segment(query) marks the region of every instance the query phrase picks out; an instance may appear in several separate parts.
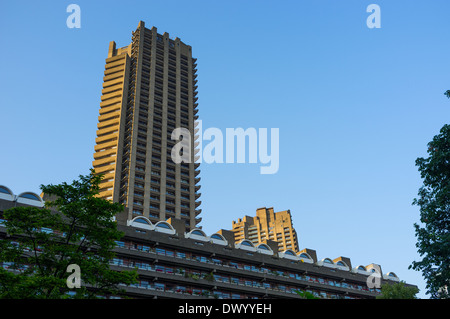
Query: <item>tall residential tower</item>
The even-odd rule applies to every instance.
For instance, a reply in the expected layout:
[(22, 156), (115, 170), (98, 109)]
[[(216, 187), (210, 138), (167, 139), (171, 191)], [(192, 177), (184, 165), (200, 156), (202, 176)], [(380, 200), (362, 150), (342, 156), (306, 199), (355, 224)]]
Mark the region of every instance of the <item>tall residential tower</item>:
[(278, 212), (274, 212), (274, 208), (268, 208), (264, 207), (257, 209), (255, 217), (246, 216), (242, 219), (238, 219), (238, 222), (233, 221), (233, 226), (232, 230), (235, 236), (235, 242), (238, 242), (244, 239), (248, 239), (255, 244), (263, 243), (267, 240), (270, 240), (278, 242), (278, 249), (282, 251), (290, 249), (296, 253), (299, 252), (297, 234), (293, 226), (290, 210)]
[[(195, 228), (201, 220), (199, 205), (199, 164), (195, 163), (196, 141), (195, 131), (197, 116), (197, 100), (196, 59), (192, 57), (192, 48), (182, 42), (179, 38), (171, 39), (168, 33), (159, 34), (156, 28), (146, 29), (142, 20), (132, 35), (132, 43), (125, 47), (117, 48), (114, 41), (110, 42), (103, 80), (103, 85), (93, 166), (96, 172), (105, 175), (100, 187), (100, 197), (125, 204), (129, 221), (137, 216), (145, 216), (153, 222), (174, 218), (184, 220), (187, 230)], [(178, 141), (170, 139), (174, 128), (187, 128), (191, 134), (190, 163), (174, 164), (171, 155), (172, 148)]]

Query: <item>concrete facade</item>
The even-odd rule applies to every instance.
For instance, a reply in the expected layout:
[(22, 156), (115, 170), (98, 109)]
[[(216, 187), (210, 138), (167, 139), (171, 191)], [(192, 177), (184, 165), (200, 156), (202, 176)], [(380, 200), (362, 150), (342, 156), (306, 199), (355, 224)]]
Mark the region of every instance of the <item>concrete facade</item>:
[[(133, 269), (137, 269), (140, 281), (135, 285), (124, 287), (126, 295), (106, 297), (111, 298), (152, 298), (187, 299), (208, 298), (231, 299), (290, 299), (299, 298), (296, 290), (307, 291), (320, 298), (333, 299), (373, 299), (380, 293), (380, 289), (375, 287), (370, 288), (368, 284), (373, 276), (378, 275), (380, 284), (398, 282), (399, 278), (392, 272), (384, 273), (380, 265), (374, 264), (352, 267), (350, 258), (344, 257), (318, 259), (316, 250), (304, 249), (294, 255), (291, 250), (279, 251), (277, 243), (272, 240), (255, 246), (248, 240), (246, 245), (234, 241), (234, 233), (226, 229), (209, 235), (199, 229), (188, 230), (182, 220), (174, 218), (154, 223), (142, 215), (128, 220), (128, 212), (125, 211), (117, 216), (118, 229), (124, 233), (123, 238), (116, 242), (115, 256), (110, 262), (111, 268), (118, 271)], [(42, 207), (43, 201), (31, 196), (29, 202), (21, 202), (18, 195), (2, 193), (1, 189), (8, 189), (0, 186), (0, 236), (1, 241), (7, 238), (3, 211), (16, 206), (27, 206)], [(380, 272), (375, 274), (372, 269)]]
[[(117, 48), (114, 41), (110, 42), (105, 68), (98, 127), (93, 165), (96, 172), (104, 175), (100, 195), (103, 198), (124, 204), (127, 208), (129, 220), (139, 215), (146, 217), (154, 222), (171, 218), (183, 220), (188, 228), (195, 228), (202, 219), (198, 216), (201, 212), (200, 205), (199, 164), (195, 163), (196, 141), (198, 137), (195, 133), (196, 121), (198, 117), (196, 59), (192, 57), (192, 48), (182, 42), (179, 38), (171, 39), (168, 33), (160, 34), (155, 27), (149, 29), (145, 27), (145, 23), (141, 21), (132, 35), (132, 43), (125, 47)], [(175, 164), (171, 155), (171, 150), (178, 141), (171, 138), (172, 131), (176, 128), (187, 128), (191, 134), (189, 149), (190, 163)]]
[(264, 207), (256, 210), (256, 217), (245, 216), (232, 223), (232, 230), (235, 234), (235, 241), (237, 242), (247, 238), (255, 244), (263, 243), (270, 240), (278, 243), (278, 249), (283, 250), (292, 249), (296, 254), (299, 250), (297, 234), (293, 226), (292, 218), (289, 210), (275, 213), (273, 207), (269, 208)]

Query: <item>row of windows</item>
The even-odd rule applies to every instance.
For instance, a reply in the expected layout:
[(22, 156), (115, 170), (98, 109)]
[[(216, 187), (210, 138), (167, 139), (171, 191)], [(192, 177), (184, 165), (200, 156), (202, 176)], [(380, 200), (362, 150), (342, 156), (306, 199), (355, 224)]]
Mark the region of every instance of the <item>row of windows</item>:
[(207, 289), (190, 286), (180, 285), (167, 283), (151, 282), (150, 281), (141, 279), (137, 284), (130, 285), (130, 287), (153, 290), (162, 292), (171, 293), (190, 295), (195, 296), (200, 296), (219, 299), (258, 299), (258, 297), (254, 295), (235, 293), (225, 291), (217, 290), (212, 291)]
[[(150, 174), (153, 176), (160, 177), (161, 175), (161, 167), (160, 163), (151, 161), (151, 167)], [(145, 158), (140, 157), (136, 157), (136, 171), (145, 172), (146, 168), (145, 164), (146, 162)], [(172, 180), (176, 180), (175, 175), (171, 174), (176, 172), (176, 170), (171, 165), (167, 165), (166, 168), (167, 173), (166, 178)], [(188, 179), (190, 175), (188, 170), (181, 170), (179, 174), (187, 179)], [(125, 166), (129, 162), (128, 158), (124, 160), (122, 164)], [(138, 154), (143, 156), (143, 151), (137, 151)], [(152, 149), (152, 150), (156, 151), (160, 151), (157, 149)], [(160, 159), (160, 157), (158, 157), (154, 159)], [(125, 177), (125, 174), (122, 175)], [(141, 164), (143, 165), (138, 165)]]
[[(149, 218), (155, 219), (158, 220), (160, 219), (160, 213), (159, 209), (154, 208), (150, 207)], [(189, 211), (183, 210), (182, 210), (180, 214), (181, 218), (184, 222), (187, 227), (190, 227), (190, 220), (188, 219), (184, 219), (183, 217), (187, 218), (191, 217)], [(133, 212), (133, 218), (135, 217), (144, 216), (143, 210), (138, 207), (133, 207), (132, 214)], [(165, 212), (166, 214), (166, 218), (175, 217), (176, 212), (174, 208), (167, 207)], [(137, 229), (134, 231), (144, 233), (146, 232), (141, 230)]]
[[(157, 273), (165, 273), (165, 274), (182, 276), (196, 280), (201, 279), (206, 279), (206, 280), (255, 288), (266, 289), (287, 293), (291, 293), (295, 294), (301, 287), (283, 284), (267, 281), (262, 282), (247, 278), (224, 274), (210, 273), (203, 271), (179, 268), (171, 266), (154, 264), (129, 259), (115, 258), (110, 263), (110, 264), (124, 267), (137, 268), (141, 270), (153, 271)], [(320, 296), (324, 298), (341, 298), (337, 293), (318, 292), (317, 296)], [(152, 289), (152, 287), (144, 286), (150, 281), (140, 279), (139, 283), (132, 286), (140, 286), (141, 282), (145, 285), (140, 288)], [(192, 288), (190, 289), (186, 289), (186, 293), (195, 295), (196, 294), (188, 291), (197, 288)], [(360, 286), (359, 290), (363, 290), (363, 286)], [(236, 295), (233, 299), (239, 299)], [(314, 282), (311, 280), (305, 280), (309, 282)], [(305, 276), (308, 278), (313, 278), (310, 276)], [(171, 287), (169, 283), (168, 287)]]
[[(143, 133), (147, 133), (148, 115), (148, 108), (142, 104), (142, 100), (141, 102), (138, 125), (138, 130)], [(153, 130), (155, 131), (154, 135), (161, 137), (163, 118), (162, 111), (155, 110), (155, 114), (152, 119), (153, 126)], [(167, 115), (167, 125), (169, 128), (173, 128), (177, 127), (176, 121), (175, 110), (172, 108), (168, 108), (168, 112), (174, 115)], [(182, 116), (180, 119), (180, 125), (186, 127), (184, 128), (189, 128), (188, 114), (182, 114)], [(131, 118), (127, 124), (125, 129), (126, 131), (131, 130), (132, 124)], [(168, 140), (171, 140), (171, 136), (169, 133)]]
[[(222, 289), (211, 291), (211, 290), (194, 286), (188, 286), (181, 284), (167, 283), (151, 281), (141, 278), (139, 278), (137, 283), (127, 286), (129, 287), (159, 291), (197, 296), (201, 296), (222, 299), (258, 299), (257, 295), (245, 294), (223, 290)], [(119, 258), (116, 258), (109, 263), (113, 265), (132, 267), (136, 267), (140, 269), (152, 270), (161, 273), (189, 276), (194, 279), (198, 276), (198, 278), (209, 276), (211, 275), (199, 272), (191, 272), (187, 274), (179, 269), (177, 270), (171, 267), (147, 264), (152, 269), (149, 269), (141, 263), (130, 263)], [(290, 293), (294, 293), (299, 288), (285, 285), (279, 285), (268, 288), (268, 283), (261, 283), (250, 280), (246, 280), (233, 277), (228, 282), (225, 276), (217, 275), (213, 275), (214, 280), (224, 282), (234, 283), (238, 285), (253, 287), (266, 288), (276, 291)], [(353, 299), (353, 297), (347, 296), (342, 297), (341, 295), (334, 293), (320, 291), (311, 289), (305, 290), (312, 293), (316, 296), (328, 299), (337, 299), (342, 298)], [(30, 267), (27, 265), (16, 265), (10, 262), (2, 262), (0, 267), (4, 269), (13, 269), (22, 271)], [(120, 286), (126, 286), (122, 284)]]
[[(159, 273), (164, 273), (172, 275), (181, 275), (187, 278), (191, 278), (195, 280), (202, 279), (230, 284), (234, 284), (244, 286), (255, 288), (267, 289), (289, 293), (295, 293), (295, 291), (301, 289), (299, 286), (287, 285), (266, 280), (262, 282), (257, 280), (241, 277), (234, 275), (222, 274), (214, 273), (214, 274), (203, 271), (173, 267), (172, 266), (152, 264), (131, 259), (115, 258), (111, 262), (111, 264), (125, 267), (136, 268), (143, 270), (152, 271)], [(362, 291), (369, 291), (368, 287), (360, 284), (342, 283), (333, 280), (316, 277), (314, 276), (304, 275), (295, 279), (301, 280), (307, 283), (318, 283), (336, 287), (340, 287)]]
[[(195, 296), (201, 296), (210, 298), (221, 299), (259, 299), (260, 297), (253, 295), (249, 294), (245, 294), (223, 290), (212, 290), (190, 286), (169, 283), (165, 283), (151, 282), (150, 281), (141, 279), (136, 284), (130, 285), (130, 287), (153, 290), (158, 291), (171, 293), (188, 295)], [(327, 299), (358, 299), (351, 296), (345, 295), (343, 296), (338, 294), (327, 292), (320, 291), (312, 289), (304, 290), (312, 294), (317, 297)]]
[(211, 264), (237, 269), (245, 270), (253, 272), (269, 274), (297, 280), (322, 284), (330, 286), (339, 287), (363, 291), (367, 291), (378, 292), (374, 289), (370, 289), (365, 285), (358, 283), (341, 282), (341, 281), (323, 277), (300, 273), (285, 271), (281, 271), (275, 268), (259, 266), (243, 263), (241, 263), (222, 258), (205, 256), (197, 253), (185, 252), (157, 247), (156, 248), (129, 241), (125, 242), (121, 241), (122, 242), (117, 242), (119, 247), (126, 248), (132, 250), (137, 250), (160, 255)]
[[(187, 70), (183, 70), (183, 68), (182, 67), (181, 76), (179, 77), (180, 81), (180, 86), (187, 89), (188, 87), (188, 83), (189, 83)], [(164, 72), (163, 68), (157, 65), (155, 68), (155, 80), (161, 82), (163, 81), (164, 77)], [(144, 67), (143, 66), (141, 76), (146, 82), (150, 82), (150, 70)], [(172, 83), (172, 84), (176, 85), (177, 81), (176, 80), (177, 77), (176, 74), (169, 71), (168, 76), (168, 83)], [(175, 67), (175, 66), (172, 61), (169, 61), (169, 70), (170, 70), (171, 67)], [(130, 71), (135, 71), (135, 68)]]
[[(175, 212), (173, 206), (172, 207), (169, 205), (175, 205), (175, 201), (171, 199), (166, 199), (166, 209), (170, 212)], [(134, 205), (143, 206), (143, 200), (135, 199), (133, 203)], [(150, 208), (158, 209), (160, 208), (159, 203), (154, 203), (150, 202)], [(181, 201), (180, 205), (181, 207), (189, 209), (190, 207), (189, 203)], [(138, 197), (144, 197), (144, 193), (136, 191), (135, 190), (134, 195)], [(157, 197), (153, 195), (150, 196), (151, 199), (159, 201), (159, 197)]]

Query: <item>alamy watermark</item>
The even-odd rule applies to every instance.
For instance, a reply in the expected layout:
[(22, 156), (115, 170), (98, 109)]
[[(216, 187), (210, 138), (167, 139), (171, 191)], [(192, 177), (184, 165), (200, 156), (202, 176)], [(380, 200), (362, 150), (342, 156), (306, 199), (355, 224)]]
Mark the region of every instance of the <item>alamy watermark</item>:
[(381, 270), (380, 266), (376, 265), (373, 265), (372, 272), (370, 276), (369, 275), (366, 281), (368, 288), (372, 289), (375, 288), (381, 288), (381, 279), (382, 275), (381, 274)]
[(66, 21), (66, 24), (68, 28), (81, 28), (81, 9), (79, 5), (75, 4), (71, 4), (67, 6), (66, 11), (68, 13), (72, 13), (67, 17)]
[[(373, 28), (381, 28), (381, 10), (379, 4), (371, 4), (366, 7), (366, 12), (371, 13), (367, 18), (366, 23), (367, 27), (372, 29)], [(66, 7), (66, 12), (71, 14), (67, 18), (66, 23), (67, 27), (72, 29), (75, 28), (81, 28), (81, 9), (79, 5), (75, 4), (71, 4)]]
[(81, 287), (81, 271), (80, 267), (76, 264), (70, 264), (67, 268), (66, 272), (72, 273), (68, 276), (66, 282), (68, 289), (79, 288)]
[[(261, 164), (260, 171), (261, 174), (274, 174), (278, 172), (279, 168), (279, 128), (270, 128), (270, 144), (268, 138), (268, 128), (262, 128), (257, 129), (252, 127), (244, 130), (243, 128), (226, 128), (225, 134), (218, 128), (208, 128), (203, 131), (201, 120), (195, 122), (195, 139), (193, 139), (190, 131), (185, 128), (178, 128), (174, 129), (171, 135), (172, 140), (178, 141), (171, 150), (171, 157), (173, 162), (177, 164), (182, 163), (206, 163), (210, 164), (215, 163), (242, 163)], [(204, 144), (205, 140), (210, 142)]]
[(376, 28), (381, 28), (381, 10), (379, 5), (375, 4), (371, 4), (367, 7), (366, 12), (371, 13), (367, 18), (366, 23), (367, 27), (371, 29)]

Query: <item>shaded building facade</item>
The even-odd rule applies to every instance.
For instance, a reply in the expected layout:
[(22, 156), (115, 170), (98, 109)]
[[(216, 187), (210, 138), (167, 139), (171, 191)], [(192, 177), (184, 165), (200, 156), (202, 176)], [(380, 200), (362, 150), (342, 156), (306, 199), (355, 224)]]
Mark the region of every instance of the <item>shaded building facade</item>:
[[(115, 257), (110, 260), (110, 267), (116, 271), (137, 269), (139, 278), (136, 284), (122, 287), (126, 292), (122, 295), (104, 297), (109, 298), (147, 298), (190, 299), (207, 298), (230, 299), (295, 299), (300, 298), (296, 291), (307, 291), (320, 298), (329, 299), (372, 299), (380, 294), (380, 289), (368, 285), (371, 276), (379, 274), (380, 284), (400, 282), (398, 276), (392, 272), (384, 273), (378, 264), (361, 265), (352, 265), (350, 258), (344, 257), (318, 259), (316, 250), (304, 249), (297, 254), (290, 250), (279, 251), (277, 243), (272, 241), (255, 245), (247, 239), (235, 242), (233, 231), (223, 229), (213, 234), (206, 234), (200, 229), (187, 230), (184, 222), (179, 219), (170, 219), (153, 223), (147, 217), (141, 216), (128, 220), (128, 213), (125, 211), (117, 216), (118, 229), (124, 233), (123, 237), (116, 242)], [(44, 202), (40, 197), (30, 191), (15, 196), (10, 189), (0, 185), (0, 240), (15, 240), (7, 236), (3, 211), (13, 207), (42, 207)], [(9, 263), (2, 263), (0, 267), (8, 269)], [(46, 233), (52, 229), (45, 228)]]

